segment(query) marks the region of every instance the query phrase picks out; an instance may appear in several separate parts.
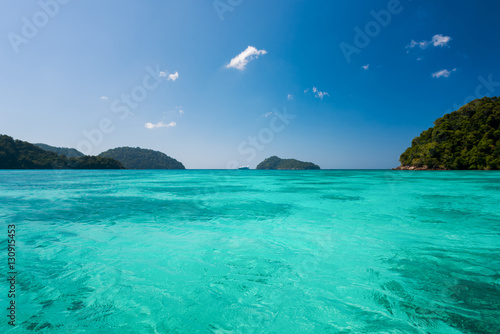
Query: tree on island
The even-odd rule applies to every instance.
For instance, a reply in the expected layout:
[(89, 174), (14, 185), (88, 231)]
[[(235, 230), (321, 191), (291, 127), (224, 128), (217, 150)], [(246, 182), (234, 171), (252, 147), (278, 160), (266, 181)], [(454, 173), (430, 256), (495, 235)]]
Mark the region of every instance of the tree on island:
[(0, 135), (0, 169), (123, 169), (124, 167), (116, 160), (107, 158), (90, 156), (84, 156), (77, 158), (68, 158), (64, 155), (61, 155), (54, 152), (48, 151), (30, 143), (18, 140), (14, 140), (12, 137), (5, 135)]
[(56, 153), (60, 155), (64, 155), (69, 158), (75, 158), (82, 157), (85, 155), (84, 154), (77, 150), (73, 148), (56, 147), (45, 144), (37, 143), (33, 145), (35, 145), (43, 149), (43, 150), (52, 152)]
[(120, 148), (111, 149), (104, 152), (98, 156), (112, 158), (122, 163), (127, 169), (185, 169), (184, 165), (180, 162), (161, 152), (148, 149), (125, 147), (118, 147)]
[(276, 156), (273, 156), (266, 159), (262, 162), (257, 165), (256, 169), (279, 170), (316, 170), (320, 169), (320, 167), (310, 162), (305, 162), (299, 161), (295, 159), (282, 159)]
[(465, 105), (458, 110), (439, 118), (434, 122), (434, 126), (422, 132), (420, 136), (413, 139), (412, 144), (400, 157), (401, 166), (397, 169), (415, 168), (420, 169), (482, 170), (487, 169), (500, 169), (500, 99), (496, 97), (491, 98), (485, 97), (473, 101)]

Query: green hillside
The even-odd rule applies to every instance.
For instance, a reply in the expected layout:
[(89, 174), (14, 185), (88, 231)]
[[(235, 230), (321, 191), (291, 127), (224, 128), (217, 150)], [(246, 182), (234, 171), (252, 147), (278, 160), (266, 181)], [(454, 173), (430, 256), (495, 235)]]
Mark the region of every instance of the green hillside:
[(47, 151), (37, 146), (27, 142), (16, 140), (9, 136), (5, 135), (0, 135), (0, 169), (123, 169), (123, 167), (118, 161), (107, 158), (85, 156), (78, 158), (68, 158), (53, 152)]
[(85, 155), (84, 154), (73, 148), (68, 148), (56, 147), (45, 144), (37, 143), (33, 145), (35, 145), (43, 149), (44, 150), (64, 155), (69, 158), (75, 158), (82, 157)]
[(294, 159), (281, 159), (277, 156), (273, 156), (266, 159), (257, 165), (256, 169), (279, 170), (311, 170), (320, 169), (320, 167), (310, 162), (304, 162)]
[(111, 149), (100, 154), (99, 157), (106, 157), (115, 159), (124, 165), (128, 169), (185, 169), (183, 164), (161, 152), (148, 149), (125, 147), (121, 147), (119, 148)]
[(434, 169), (500, 169), (500, 101), (498, 97), (490, 98), (486, 97), (472, 101), (459, 109), (436, 120), (434, 126), (422, 132), (420, 136), (413, 139), (412, 144), (400, 157), (401, 168), (412, 167)]

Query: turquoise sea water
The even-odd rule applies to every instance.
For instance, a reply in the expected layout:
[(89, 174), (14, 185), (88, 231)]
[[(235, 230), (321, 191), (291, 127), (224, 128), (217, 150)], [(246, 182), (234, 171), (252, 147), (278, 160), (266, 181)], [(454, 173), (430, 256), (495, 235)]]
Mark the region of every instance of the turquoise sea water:
[(17, 276), (16, 293), (16, 328), (7, 325), (7, 283), (3, 278), (0, 287), (1, 318), (0, 332), (19, 333), (406, 333), (499, 333), (500, 324), (500, 172), (330, 171), (253, 171), (0, 171), (0, 220), (2, 224), (2, 271), (7, 273), (7, 224), (16, 224)]

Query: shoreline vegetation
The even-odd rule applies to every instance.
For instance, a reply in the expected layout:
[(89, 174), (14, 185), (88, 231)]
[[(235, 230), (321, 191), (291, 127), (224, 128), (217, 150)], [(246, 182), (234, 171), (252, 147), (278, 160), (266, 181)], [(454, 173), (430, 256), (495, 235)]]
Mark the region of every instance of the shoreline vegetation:
[[(424, 131), (417, 137), (413, 139), (411, 145), (400, 157), (401, 165), (391, 170), (500, 170), (500, 99), (496, 97), (485, 97), (473, 101), (435, 121), (434, 126)], [(13, 138), (7, 135), (0, 135), (0, 169), (177, 169), (184, 170), (185, 166), (175, 159), (161, 152), (143, 148), (121, 147), (108, 150), (96, 156), (87, 156), (73, 148), (56, 147), (44, 144), (33, 144)], [(271, 156), (257, 165), (256, 170), (320, 170), (319, 166), (311, 162), (305, 162), (294, 159), (282, 159), (276, 156)]]
[(11, 137), (6, 135), (0, 135), (0, 169), (111, 169), (185, 169), (183, 164), (161, 152), (146, 149), (125, 147), (117, 148), (104, 152), (97, 156), (87, 156), (75, 149), (56, 147), (44, 144), (33, 144), (19, 140), (15, 140)]
[(473, 101), (454, 111), (439, 118), (434, 122), (434, 126), (424, 131), (417, 137), (413, 139), (412, 144), (400, 157), (401, 166), (394, 169), (399, 170), (500, 170), (500, 99), (496, 97), (485, 97)]
[(130, 147), (121, 147), (108, 150), (98, 155), (100, 157), (112, 158), (118, 161), (127, 169), (185, 169), (185, 166), (180, 162), (161, 152), (148, 149), (143, 149), (138, 147), (134, 148)]
[(440, 170), (443, 171), (450, 170), (452, 169), (440, 168), (430, 168), (427, 166), (413, 166), (406, 165), (402, 166), (399, 166), (395, 168), (392, 168), (392, 170), (406, 170), (425, 171), (436, 171)]
[(320, 168), (319, 166), (313, 163), (309, 162), (304, 162), (294, 159), (282, 159), (276, 156), (271, 156), (263, 161), (257, 165), (256, 169), (265, 170), (319, 170)]
[(6, 135), (0, 135), (0, 169), (124, 169), (123, 165), (119, 162), (113, 159), (103, 157), (91, 156), (87, 156), (73, 157), (69, 158), (64, 155), (45, 150), (33, 144), (19, 140), (15, 140), (11, 137)]

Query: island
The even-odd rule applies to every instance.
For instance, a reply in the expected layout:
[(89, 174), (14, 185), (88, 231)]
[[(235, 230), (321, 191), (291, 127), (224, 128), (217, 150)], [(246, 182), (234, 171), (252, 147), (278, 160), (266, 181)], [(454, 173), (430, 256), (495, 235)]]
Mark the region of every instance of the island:
[(73, 148), (57, 147), (51, 146), (46, 144), (38, 143), (37, 143), (33, 145), (35, 145), (41, 148), (46, 151), (54, 152), (55, 153), (64, 155), (68, 158), (77, 158), (82, 157), (85, 155), (84, 154), (77, 150)]
[(500, 169), (500, 99), (496, 97), (485, 97), (472, 101), (455, 111), (445, 115), (434, 122), (434, 126), (424, 131), (417, 137), (413, 139), (412, 144), (400, 157), (401, 166), (394, 169), (401, 170), (495, 170)]
[(99, 157), (113, 158), (121, 163), (127, 169), (185, 169), (185, 166), (180, 162), (161, 152), (148, 149), (127, 147), (120, 147), (118, 148), (111, 149), (99, 154)]
[(0, 135), (0, 169), (124, 169), (123, 165), (114, 159), (102, 157), (90, 156), (82, 156), (69, 158), (62, 154), (45, 150), (33, 144), (19, 140), (15, 140), (11, 137), (6, 135)]
[(319, 166), (313, 163), (309, 162), (304, 162), (294, 159), (282, 159), (276, 156), (271, 156), (263, 161), (257, 165), (256, 169), (273, 170), (319, 170), (320, 168)]

